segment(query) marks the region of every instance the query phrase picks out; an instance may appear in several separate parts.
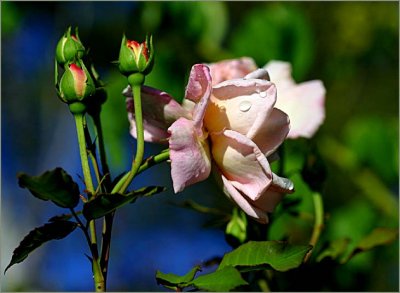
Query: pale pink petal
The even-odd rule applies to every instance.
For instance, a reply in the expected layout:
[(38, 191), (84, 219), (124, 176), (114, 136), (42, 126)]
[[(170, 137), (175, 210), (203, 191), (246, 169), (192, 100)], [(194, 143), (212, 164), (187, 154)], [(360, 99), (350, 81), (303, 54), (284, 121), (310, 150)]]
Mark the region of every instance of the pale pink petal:
[(209, 64), (210, 69), (212, 78), (213, 85), (215, 85), (226, 80), (236, 79), (241, 78), (253, 71), (257, 69), (257, 66), (252, 58), (247, 57), (243, 57), (239, 59), (224, 60), (216, 63)]
[(274, 108), (269, 114), (259, 127), (255, 124), (255, 132), (252, 131), (253, 127), (249, 132), (247, 136), (254, 141), (263, 153), (268, 156), (274, 152), (281, 145), (288, 134), (290, 129), (290, 123), (288, 115), (280, 110), (275, 108)]
[(185, 118), (181, 118), (172, 124), (168, 131), (171, 135), (169, 141), (171, 165), (171, 176), (173, 181), (173, 185), (175, 193), (182, 191), (186, 187), (190, 185), (204, 180), (209, 176), (211, 169), (211, 161), (207, 138), (202, 132), (202, 131), (196, 128), (193, 121)]
[[(161, 143), (167, 143), (167, 139), (169, 136), (168, 132), (165, 129), (157, 127), (150, 123), (146, 120), (143, 120), (144, 136), (144, 140), (148, 142)], [(137, 138), (137, 131), (135, 119), (134, 114), (130, 113), (128, 113), (128, 119), (130, 123), (130, 134), (135, 138)]]
[(206, 65), (202, 64), (197, 64), (192, 67), (188, 83), (185, 94), (185, 98), (192, 101), (196, 103), (192, 114), (194, 122), (197, 128), (202, 128), (203, 124), (203, 119), (208, 105), (212, 90), (210, 70)]
[(228, 196), (230, 198), (248, 215), (253, 218), (259, 222), (263, 224), (267, 224), (268, 222), (268, 217), (265, 211), (251, 204), (245, 195), (244, 195), (237, 190), (225, 176), (221, 174), (222, 179), (224, 186), (224, 191)]
[[(167, 130), (170, 125), (179, 118), (182, 117), (190, 118), (191, 114), (186, 110), (168, 94), (153, 88), (145, 86), (142, 86), (141, 95), (142, 104), (143, 122), (145, 133), (145, 140), (151, 142), (158, 142), (165, 139), (168, 135)], [(131, 124), (131, 133), (136, 139), (136, 124), (134, 118), (134, 106), (131, 88), (127, 87), (122, 93), (127, 97), (126, 102), (127, 111), (129, 112), (128, 118)]]
[(274, 84), (266, 80), (254, 79), (249, 80), (239, 79), (222, 82), (215, 86), (204, 119), (204, 126), (211, 132), (217, 132), (221, 131), (225, 128), (234, 130), (245, 135), (251, 130), (254, 134), (267, 118), (269, 114), (272, 110), (276, 100), (276, 89)]
[(261, 79), (270, 80), (270, 78), (269, 74), (267, 70), (263, 68), (260, 68), (248, 74), (243, 78), (246, 79)]
[(279, 96), (281, 90), (292, 87), (295, 83), (292, 77), (292, 69), (290, 63), (286, 62), (273, 60), (273, 61), (268, 62), (263, 68), (267, 70), (271, 79), (270, 80), (275, 83), (278, 89)]
[(318, 80), (305, 82), (288, 89), (279, 92), (279, 96), (275, 107), (276, 107), (287, 113), (290, 119), (291, 128), (287, 138), (293, 138), (302, 137), (311, 138), (315, 133), (323, 122), (325, 118), (325, 110), (324, 106), (325, 100), (325, 88), (322, 82)]
[(235, 187), (252, 200), (255, 200), (268, 188), (272, 181), (272, 173), (268, 162), (265, 156), (259, 149), (255, 143), (245, 136), (237, 132), (230, 130), (226, 130), (218, 133), (210, 133), (212, 145), (212, 155), (220, 171), (231, 183)]
[(276, 206), (280, 203), (284, 196), (288, 193), (294, 193), (294, 187), (293, 182), (286, 178), (280, 177), (273, 173), (273, 181), (271, 185), (265, 193), (252, 203), (257, 207), (267, 212), (273, 212)]
[(188, 82), (185, 93), (185, 98), (190, 100), (196, 103), (200, 101), (204, 94), (210, 86), (211, 80), (210, 70), (207, 65), (201, 64), (194, 64), (191, 69)]

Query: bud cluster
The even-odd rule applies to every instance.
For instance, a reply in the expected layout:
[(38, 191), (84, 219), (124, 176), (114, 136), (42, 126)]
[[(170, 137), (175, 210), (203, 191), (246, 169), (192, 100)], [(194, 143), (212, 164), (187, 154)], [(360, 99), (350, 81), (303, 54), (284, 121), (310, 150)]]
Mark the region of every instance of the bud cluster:
[[(87, 52), (79, 37), (77, 28), (74, 35), (71, 32), (71, 27), (69, 27), (57, 44), (55, 62), (55, 83), (58, 95), (61, 100), (69, 105), (70, 110), (74, 113), (88, 111), (90, 115), (100, 110), (101, 105), (106, 99), (106, 94), (98, 75), (93, 66), (86, 60)], [(60, 67), (63, 72), (59, 75)]]

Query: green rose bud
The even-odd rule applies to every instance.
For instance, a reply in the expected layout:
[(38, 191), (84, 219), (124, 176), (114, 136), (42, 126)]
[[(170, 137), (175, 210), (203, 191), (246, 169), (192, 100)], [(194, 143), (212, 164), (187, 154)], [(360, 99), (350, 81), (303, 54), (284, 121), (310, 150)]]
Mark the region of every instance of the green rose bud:
[(95, 93), (96, 89), (95, 84), (93, 80), (88, 71), (82, 62), (78, 63), (79, 64), (72, 63), (66, 67), (66, 70), (61, 78), (59, 86), (59, 95), (62, 101), (69, 104), (76, 102), (81, 102)]
[(152, 38), (146, 38), (146, 42), (140, 43), (131, 40), (127, 40), (125, 36), (123, 36), (119, 57), (119, 69), (123, 74), (128, 76), (134, 73), (141, 73), (145, 75), (149, 73), (152, 69), (154, 57), (154, 52), (152, 42)]
[(71, 27), (69, 27), (63, 36), (59, 41), (56, 48), (56, 59), (59, 64), (62, 65), (69, 62), (73, 62), (77, 59), (79, 59), (83, 57), (85, 53), (85, 49), (79, 38), (77, 27), (75, 30), (75, 35), (71, 35)]

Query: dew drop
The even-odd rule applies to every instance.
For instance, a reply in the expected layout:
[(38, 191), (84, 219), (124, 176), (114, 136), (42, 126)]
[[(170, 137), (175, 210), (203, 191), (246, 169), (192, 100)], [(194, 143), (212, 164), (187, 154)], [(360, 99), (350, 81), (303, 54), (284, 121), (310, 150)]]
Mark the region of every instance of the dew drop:
[(252, 105), (251, 102), (247, 101), (242, 101), (239, 105), (239, 110), (243, 112), (245, 112), (249, 111)]

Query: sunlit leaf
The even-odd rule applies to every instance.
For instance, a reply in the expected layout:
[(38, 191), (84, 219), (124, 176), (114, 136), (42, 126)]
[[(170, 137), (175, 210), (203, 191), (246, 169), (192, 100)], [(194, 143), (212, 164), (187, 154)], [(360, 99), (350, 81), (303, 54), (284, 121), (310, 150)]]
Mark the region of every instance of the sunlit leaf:
[(180, 288), (188, 286), (188, 283), (193, 280), (197, 272), (201, 270), (200, 266), (195, 266), (194, 268), (185, 275), (184, 276), (180, 276), (175, 274), (170, 273), (166, 274), (159, 271), (156, 272), (156, 277), (157, 283), (165, 286), (172, 287), (178, 287)]
[(21, 262), (27, 258), (30, 253), (43, 244), (51, 240), (58, 240), (63, 238), (70, 234), (77, 226), (76, 222), (64, 221), (58, 221), (50, 223), (43, 225), (45, 226), (38, 227), (31, 231), (21, 242), (18, 247), (14, 250), (12, 258), (10, 264), (6, 267), (5, 272), (13, 265)]
[(57, 205), (64, 208), (74, 208), (79, 202), (79, 194), (80, 194), (78, 185), (74, 182), (69, 174), (61, 168), (57, 168), (51, 171), (47, 171), (41, 175), (37, 176), (31, 176), (24, 173), (20, 173), (17, 175), (19, 187), (28, 188), (31, 193), (36, 197), (45, 201), (50, 200)]
[(312, 246), (308, 245), (293, 245), (286, 242), (274, 241), (267, 241), (259, 242), (251, 241), (240, 246), (231, 252), (226, 254), (223, 258), (218, 269), (223, 269), (224, 267), (231, 266), (237, 267), (240, 269), (247, 270), (258, 269), (259, 266), (271, 267), (276, 270), (281, 271), (286, 271), (300, 266), (307, 252), (311, 250)]
[(165, 187), (155, 186), (149, 186), (132, 192), (126, 195), (115, 193), (111, 194), (107, 193), (98, 194), (94, 199), (84, 204), (83, 209), (83, 214), (87, 220), (96, 219), (102, 217), (127, 204), (134, 202), (137, 198), (149, 196), (165, 191)]
[(245, 285), (249, 284), (244, 280), (243, 280), (241, 275), (238, 270), (230, 266), (226, 267), (213, 273), (203, 275), (198, 277), (191, 282), (192, 285), (201, 290), (211, 291), (216, 292), (225, 292), (230, 291), (234, 289), (239, 286)]

